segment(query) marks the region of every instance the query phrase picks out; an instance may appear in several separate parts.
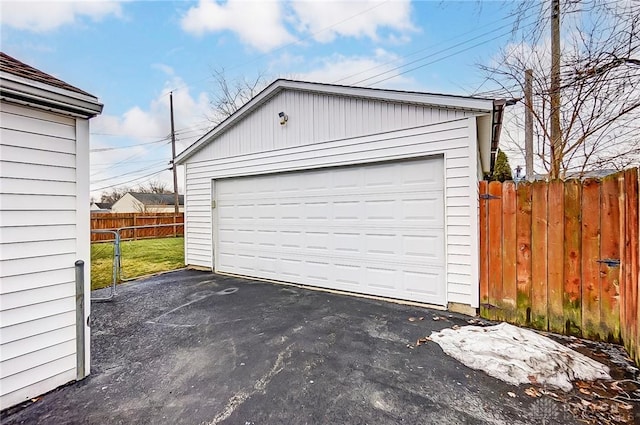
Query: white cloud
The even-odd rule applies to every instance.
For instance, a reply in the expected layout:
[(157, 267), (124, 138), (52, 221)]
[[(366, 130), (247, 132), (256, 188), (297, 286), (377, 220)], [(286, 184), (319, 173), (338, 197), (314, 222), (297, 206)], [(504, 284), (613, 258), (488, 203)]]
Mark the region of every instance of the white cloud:
[(228, 30), (237, 34), (243, 42), (261, 51), (267, 51), (293, 40), (293, 36), (287, 31), (283, 24), (283, 16), (282, 3), (275, 1), (253, 1), (231, 0), (221, 4), (213, 0), (200, 0), (197, 6), (190, 8), (181, 20), (182, 30), (197, 35), (202, 35), (208, 32), (218, 32)]
[(162, 72), (168, 76), (173, 76), (175, 72), (173, 68), (165, 64), (160, 63), (156, 63), (151, 65), (151, 67), (158, 70)]
[[(381, 27), (402, 32), (413, 31), (414, 27), (411, 22), (411, 6), (409, 0), (382, 1), (376, 0), (365, 0), (361, 1), (292, 1), (292, 7), (297, 17), (297, 26), (300, 31), (311, 33), (317, 42), (332, 42), (337, 36), (352, 37), (367, 37), (377, 41), (379, 37), (378, 33)], [(398, 40), (400, 36), (395, 36), (394, 40)]]
[[(147, 107), (134, 106), (119, 116), (111, 115), (101, 115), (92, 120), (92, 127), (94, 132), (121, 135), (142, 142), (149, 138), (162, 137), (170, 133), (169, 113), (169, 99), (168, 92), (174, 88), (179, 87), (174, 93), (173, 97), (174, 105), (175, 125), (176, 129), (190, 128), (196, 123), (202, 122), (209, 107), (209, 100), (206, 93), (201, 93), (193, 97), (190, 93), (184, 82), (180, 77), (174, 76), (164, 84), (163, 92), (159, 96), (152, 100)], [(165, 71), (164, 66), (152, 65)], [(173, 71), (168, 66), (166, 71)]]
[(296, 30), (298, 38), (305, 39), (310, 37), (317, 42), (325, 43), (333, 41), (338, 36), (347, 37), (368, 38), (379, 41), (381, 29), (385, 29), (393, 32), (385, 34), (386, 41), (392, 43), (405, 43), (410, 40), (407, 34), (416, 30), (411, 21), (411, 7), (410, 0), (381, 1), (377, 0), (345, 1), (283, 1), (279, 0), (259, 1), (231, 0), (221, 3), (214, 0), (199, 0), (198, 5), (190, 8), (182, 18), (181, 26), (184, 31), (197, 35), (226, 31), (232, 31), (246, 44), (263, 52), (269, 51), (297, 39), (291, 32)]
[(120, 3), (115, 1), (1, 1), (0, 6), (0, 23), (18, 29), (39, 32), (45, 32), (54, 30), (65, 25), (73, 24), (84, 18), (88, 18), (94, 21), (99, 21), (110, 15), (121, 17), (122, 11)]
[[(176, 87), (181, 87), (173, 92), (173, 100), (176, 134), (176, 152), (179, 153), (205, 133), (212, 126), (205, 118), (209, 108), (209, 100), (206, 92), (192, 95), (182, 79), (173, 75), (164, 85), (162, 92), (145, 106), (136, 105), (119, 115), (102, 114), (91, 121), (91, 149), (116, 148), (120, 146), (138, 145), (131, 148), (96, 151), (91, 154), (91, 175), (93, 196), (99, 198), (100, 193), (94, 191), (102, 187), (114, 185), (135, 186), (143, 180), (126, 183), (128, 181), (168, 167), (171, 152), (169, 144), (170, 126), (169, 97), (167, 93)], [(171, 173), (167, 171), (152, 178), (172, 186)], [(172, 70), (163, 66), (151, 65), (163, 71)], [(164, 139), (159, 143), (152, 143)]]
[(414, 79), (399, 74), (400, 71), (394, 68), (401, 64), (399, 56), (377, 48), (372, 56), (348, 56), (337, 54), (319, 59), (312, 64), (312, 69), (292, 74), (292, 78), (315, 82), (334, 83), (342, 85), (356, 85), (367, 86), (385, 78), (385, 81), (374, 86), (401, 89), (410, 89), (415, 90), (419, 89)]

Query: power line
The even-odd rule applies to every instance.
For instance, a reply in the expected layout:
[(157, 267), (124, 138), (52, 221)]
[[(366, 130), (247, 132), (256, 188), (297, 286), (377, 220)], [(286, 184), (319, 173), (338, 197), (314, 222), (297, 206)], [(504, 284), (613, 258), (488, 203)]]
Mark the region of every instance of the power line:
[[(98, 166), (107, 166), (112, 167), (113, 165), (113, 163), (109, 162), (104, 162), (102, 163), (91, 163), (91, 167)], [(159, 160), (155, 159), (148, 159), (146, 160), (141, 160), (133, 161), (129, 161), (128, 164), (136, 163), (155, 162)]]
[(100, 183), (106, 181), (112, 180), (125, 176), (149, 170), (156, 167), (161, 163), (162, 163), (166, 162), (163, 160), (156, 160), (154, 165), (148, 166), (121, 174), (118, 175), (113, 177), (109, 177), (89, 182), (92, 184)]
[[(113, 163), (113, 167), (126, 162), (130, 160), (138, 157), (144, 154), (147, 154), (169, 143), (168, 141), (166, 144), (162, 145), (154, 146), (151, 150), (142, 152), (137, 152), (122, 160)], [(101, 172), (98, 172), (93, 174), (89, 177), (93, 177), (96, 175), (100, 173)]]
[(147, 175), (136, 178), (123, 182), (118, 183), (116, 184), (110, 185), (95, 189), (92, 189), (92, 191), (98, 191), (107, 189), (119, 186), (126, 184), (131, 183), (138, 180), (154, 176), (168, 170), (168, 168), (163, 169)]
[[(356, 14), (321, 29), (315, 32), (279, 47), (267, 53), (262, 54), (255, 58), (246, 62), (232, 66), (227, 69), (232, 70), (253, 63), (263, 58), (274, 55), (273, 54), (292, 46), (297, 45), (323, 32), (342, 24), (343, 23), (369, 12), (389, 2), (391, 0), (385, 0)], [(185, 83), (163, 93), (160, 97), (169, 95), (169, 93), (188, 87), (189, 83)], [(195, 83), (207, 80), (211, 78), (210, 76), (197, 80), (196, 80), (191, 83)]]
[[(399, 60), (410, 57), (425, 51), (432, 50), (435, 46), (431, 46), (417, 50), (389, 61), (339, 79), (332, 82), (334, 84), (348, 79), (374, 70), (399, 61)], [(452, 41), (476, 32), (481, 29), (492, 26), (495, 24), (515, 16), (520, 15), (520, 12), (516, 12), (482, 26), (466, 32), (450, 39)], [(509, 26), (513, 27), (515, 22), (509, 22), (509, 23), (498, 28), (494, 28), (493, 30), (475, 37), (476, 38), (498, 31)], [(435, 52), (435, 53), (425, 56), (402, 66), (406, 66), (410, 64), (432, 56), (440, 52)], [(523, 11), (524, 12), (531, 10), (534, 6), (533, 5)], [(461, 43), (462, 44), (473, 40), (474, 38)], [(458, 46), (456, 45), (449, 47), (452, 48)]]
[[(494, 41), (510, 33), (512, 31), (508, 31), (490, 39), (486, 40), (480, 42), (458, 51), (426, 63), (417, 66), (371, 83), (367, 84), (366, 87), (372, 86), (399, 76), (438, 62), (451, 57), (480, 46), (489, 42)], [(397, 67), (393, 69), (368, 78), (355, 83), (356, 84), (363, 82), (399, 69), (407, 65), (402, 65), (404, 66)], [(465, 42), (460, 44), (466, 44)], [(445, 51), (450, 49), (446, 49)], [(415, 63), (416, 61), (412, 62)]]
[(164, 138), (159, 140), (154, 141), (136, 144), (131, 145), (119, 146), (104, 148), (100, 148), (90, 149), (90, 152), (100, 152), (116, 150), (131, 148), (133, 148), (143, 146), (160, 143), (168, 141), (170, 139), (167, 137)]
[[(93, 132), (92, 133), (91, 131), (90, 135), (113, 136), (111, 137), (127, 137), (126, 135), (114, 133)], [(144, 138), (156, 138), (167, 137), (165, 136), (137, 136), (135, 137)]]

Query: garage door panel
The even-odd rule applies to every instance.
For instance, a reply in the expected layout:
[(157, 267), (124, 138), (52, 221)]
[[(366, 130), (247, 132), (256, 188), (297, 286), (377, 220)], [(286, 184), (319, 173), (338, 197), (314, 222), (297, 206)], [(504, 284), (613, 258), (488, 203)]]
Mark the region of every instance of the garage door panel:
[(333, 175), (333, 188), (337, 191), (343, 191), (351, 189), (356, 188), (362, 185), (362, 180), (360, 171), (356, 168), (351, 167), (349, 168), (336, 169)]
[(441, 207), (442, 200), (438, 198), (438, 194), (434, 194), (429, 198), (414, 198), (402, 200), (402, 218), (404, 223), (409, 224), (415, 224), (420, 226), (429, 225), (441, 226), (444, 220), (444, 212)]
[(303, 217), (307, 220), (320, 221), (329, 221), (329, 202), (325, 201), (317, 201), (315, 202), (306, 202), (304, 205), (304, 213)]
[(362, 274), (362, 267), (358, 265), (339, 263), (339, 262), (334, 264), (335, 270), (335, 279), (337, 286), (347, 285), (350, 290), (356, 290), (360, 285)]
[(427, 235), (423, 236), (405, 235), (403, 238), (403, 253), (406, 258), (411, 261), (424, 261), (425, 264), (442, 264), (445, 260), (440, 246), (444, 245), (444, 241), (442, 237), (438, 235)]
[(404, 272), (404, 288), (406, 292), (423, 296), (443, 297), (444, 278), (444, 274), (437, 270), (430, 271), (426, 270), (421, 271), (417, 270), (408, 270)]
[(400, 162), (220, 180), (216, 182), (217, 212), (216, 269), (220, 271), (323, 287), (439, 304), (445, 304), (443, 176), (442, 159), (429, 159), (420, 161)]

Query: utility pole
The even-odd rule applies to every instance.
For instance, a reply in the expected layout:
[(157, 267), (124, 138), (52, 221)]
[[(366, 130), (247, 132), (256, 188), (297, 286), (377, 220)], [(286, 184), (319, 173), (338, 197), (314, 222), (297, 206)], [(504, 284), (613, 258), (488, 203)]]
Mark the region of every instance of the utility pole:
[(525, 152), (525, 158), (526, 178), (528, 181), (532, 181), (534, 177), (533, 154), (533, 114), (532, 107), (533, 109), (532, 88), (533, 72), (530, 68), (525, 71)]
[(562, 155), (562, 148), (561, 143), (562, 137), (560, 125), (560, 21), (560, 0), (551, 0), (551, 79), (550, 83), (551, 107), (550, 115), (551, 153), (551, 163), (550, 178), (555, 179), (559, 178)]
[(175, 215), (179, 215), (179, 199), (177, 179), (177, 168), (175, 162), (176, 155), (175, 138), (174, 118), (173, 105), (173, 99), (172, 92), (170, 92), (170, 115), (171, 133), (172, 155), (172, 162), (171, 160), (173, 175), (174, 197), (175, 210), (174, 208)]

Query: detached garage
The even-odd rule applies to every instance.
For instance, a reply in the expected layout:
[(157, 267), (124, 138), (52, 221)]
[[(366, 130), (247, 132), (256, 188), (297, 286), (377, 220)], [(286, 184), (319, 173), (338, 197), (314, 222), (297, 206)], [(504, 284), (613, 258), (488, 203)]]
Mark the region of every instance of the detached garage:
[(187, 265), (227, 273), (423, 303), (469, 311), (478, 307), (478, 255), (477, 182), (491, 167), (504, 102), (476, 98), (341, 86), (278, 79), (243, 107), (179, 155), (176, 162), (185, 166), (185, 260)]

